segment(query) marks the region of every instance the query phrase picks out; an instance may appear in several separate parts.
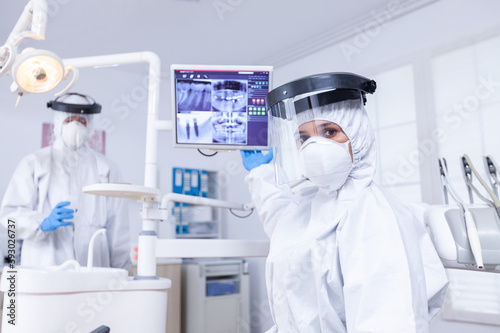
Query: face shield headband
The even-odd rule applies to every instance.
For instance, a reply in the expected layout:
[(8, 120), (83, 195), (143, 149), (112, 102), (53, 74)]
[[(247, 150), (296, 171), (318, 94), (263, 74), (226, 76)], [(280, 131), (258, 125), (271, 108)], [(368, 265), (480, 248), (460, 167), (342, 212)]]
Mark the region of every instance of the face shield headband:
[(306, 94), (310, 95), (310, 97), (300, 99), (296, 104), (295, 114), (316, 107), (346, 100), (358, 99), (361, 93), (364, 103), (366, 102), (365, 93), (373, 94), (376, 89), (376, 82), (360, 75), (349, 73), (327, 73), (314, 75), (302, 78), (283, 85), (274, 89), (266, 95), (266, 100), (270, 113), (274, 117), (279, 117), (285, 119), (289, 119), (285, 111), (284, 101)]
[(291, 113), (289, 108), (285, 107), (285, 102), (280, 102), (272, 107), (270, 113), (274, 117), (283, 118), (281, 119), (289, 120), (303, 112), (319, 108), (323, 106), (349, 100), (355, 101), (363, 99), (363, 104), (367, 101), (364, 93), (357, 90), (345, 89), (337, 89), (324, 92), (314, 95), (312, 95), (293, 101), (293, 113)]
[[(47, 103), (47, 107), (57, 111), (61, 111), (69, 113), (82, 114), (96, 114), (101, 112), (101, 105), (96, 103), (94, 99), (89, 96), (77, 93), (68, 93), (58, 97), (54, 100)], [(86, 104), (65, 102), (64, 100), (71, 100), (73, 96), (74, 97), (87, 102)]]

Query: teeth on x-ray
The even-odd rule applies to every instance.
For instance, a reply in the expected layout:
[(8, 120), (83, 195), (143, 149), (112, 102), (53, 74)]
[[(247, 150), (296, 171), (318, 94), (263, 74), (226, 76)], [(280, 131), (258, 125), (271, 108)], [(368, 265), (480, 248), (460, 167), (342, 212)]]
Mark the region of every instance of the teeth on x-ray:
[(228, 112), (235, 112), (245, 111), (247, 97), (246, 86), (246, 81), (228, 80), (224, 80), (222, 81), (215, 81), (213, 87), (213, 109), (217, 111)]
[(218, 91), (219, 94), (215, 96), (214, 97), (215, 100), (225, 101), (229, 101), (235, 103), (239, 102), (239, 101), (245, 97), (244, 95), (234, 91), (230, 90), (224, 90), (222, 91)]
[(238, 144), (242, 144), (246, 143), (246, 132), (247, 122), (246, 113), (242, 112), (213, 112), (213, 143)]
[(192, 81), (178, 80), (177, 85), (177, 99), (178, 111), (207, 111), (211, 110), (211, 81)]

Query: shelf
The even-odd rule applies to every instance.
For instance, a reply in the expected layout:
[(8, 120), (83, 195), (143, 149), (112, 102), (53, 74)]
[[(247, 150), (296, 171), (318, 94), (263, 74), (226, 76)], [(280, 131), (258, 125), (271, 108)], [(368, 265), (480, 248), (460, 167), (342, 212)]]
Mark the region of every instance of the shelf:
[(120, 183), (100, 183), (83, 187), (83, 192), (89, 194), (109, 197), (124, 198), (131, 199), (137, 201), (142, 201), (146, 198), (152, 198), (156, 197), (160, 195), (160, 191), (158, 189), (154, 188), (136, 185)]

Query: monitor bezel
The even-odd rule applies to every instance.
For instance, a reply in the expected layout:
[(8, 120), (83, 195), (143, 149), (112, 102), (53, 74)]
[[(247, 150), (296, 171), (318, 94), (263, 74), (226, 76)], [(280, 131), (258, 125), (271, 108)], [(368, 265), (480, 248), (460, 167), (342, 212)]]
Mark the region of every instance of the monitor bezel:
[(248, 150), (269, 150), (271, 146), (270, 142), (269, 115), (268, 116), (268, 120), (267, 135), (268, 141), (266, 146), (253, 146), (237, 144), (230, 145), (222, 144), (203, 144), (181, 143), (177, 143), (177, 116), (175, 70), (217, 70), (240, 71), (269, 71), (269, 91), (273, 90), (272, 89), (273, 72), (274, 66), (252, 65), (199, 65), (173, 64), (170, 66), (171, 84), (171, 91), (173, 122), (173, 144), (174, 148), (192, 148), (205, 149), (215, 151), (225, 151)]

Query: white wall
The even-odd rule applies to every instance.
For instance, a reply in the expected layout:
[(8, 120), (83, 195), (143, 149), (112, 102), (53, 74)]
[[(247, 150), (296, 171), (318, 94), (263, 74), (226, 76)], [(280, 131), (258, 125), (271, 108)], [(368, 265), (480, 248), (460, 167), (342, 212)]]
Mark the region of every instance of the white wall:
[[(359, 48), (360, 53), (352, 55), (350, 60), (343, 54), (339, 45), (331, 45), (320, 51), (276, 69), (275, 86), (297, 78), (315, 73), (334, 71), (353, 71), (367, 76), (405, 61), (418, 61), (425, 55), (445, 45), (460, 43), (478, 35), (484, 35), (500, 30), (498, 18), (500, 3), (493, 0), (470, 1), (462, 0), (442, 0), (407, 16), (391, 21), (365, 46)], [(145, 65), (135, 65), (113, 68), (81, 71), (81, 77), (75, 90), (92, 95), (103, 107), (102, 118), (109, 119), (114, 127), (107, 132), (107, 155), (119, 164), (125, 182), (143, 184), (144, 169), (146, 105), (143, 82), (146, 72)], [(11, 174), (21, 157), (39, 148), (41, 137), (41, 123), (51, 119), (52, 111), (46, 109), (45, 104), (50, 97), (46, 95), (30, 95), (23, 98), (18, 109), (14, 109), (15, 97), (8, 92), (9, 79), (4, 77), (0, 79), (0, 154), (0, 194), (4, 192)], [(221, 182), (225, 188), (226, 198), (239, 202), (250, 202), (250, 196), (243, 180), (247, 172), (241, 167), (239, 153), (221, 153), (211, 158), (205, 158), (194, 150), (173, 149), (170, 134), (162, 133), (160, 137), (159, 153), (159, 168), (170, 169), (175, 166), (186, 167), (202, 167), (209, 170), (218, 170), (225, 181)], [(262, 332), (272, 324), (267, 305), (264, 276), (264, 259), (250, 259), (251, 276), (252, 332)], [(266, 239), (255, 213), (247, 219), (239, 219), (226, 212), (223, 232), (226, 237), (237, 239)], [(499, 329), (486, 326), (457, 324), (436, 321), (433, 325), (433, 332), (493, 332)], [(165, 73), (160, 100), (160, 119), (171, 119), (170, 94), (168, 77)], [(131, 215), (136, 217), (133, 223), (134, 232), (139, 231), (138, 204), (131, 204)], [(170, 64), (163, 63), (163, 71), (167, 72)], [(345, 41), (357, 46), (353, 39)]]
[[(450, 44), (467, 43), (478, 36), (490, 33), (492, 29), (500, 30), (500, 22), (496, 14), (500, 5), (496, 0), (483, 0), (472, 2), (464, 0), (451, 1), (447, 0), (440, 0), (410, 14), (395, 20), (386, 20), (380, 25), (376, 25), (377, 19), (373, 18), (374, 25), (356, 27), (353, 31), (355, 35), (339, 44), (330, 45), (321, 51), (309, 55), (298, 60), (278, 68), (275, 76), (277, 84), (281, 84), (297, 78), (315, 73), (339, 71), (351, 71), (366, 75), (370, 75), (383, 69), (394, 67), (404, 62), (415, 61), (432, 52), (436, 52)], [(349, 44), (356, 53), (344, 52), (343, 49), (347, 49)]]

